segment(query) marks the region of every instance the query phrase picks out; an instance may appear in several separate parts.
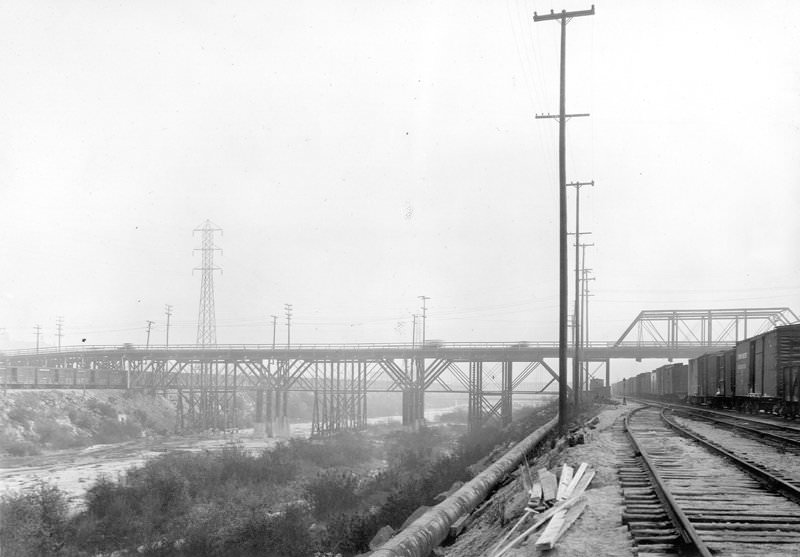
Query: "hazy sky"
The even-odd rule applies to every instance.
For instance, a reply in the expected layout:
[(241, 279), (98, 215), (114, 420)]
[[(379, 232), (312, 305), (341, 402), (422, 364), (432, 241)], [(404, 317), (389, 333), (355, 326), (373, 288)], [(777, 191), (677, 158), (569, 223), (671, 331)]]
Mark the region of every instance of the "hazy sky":
[[(200, 287), (197, 226), (208, 218), (224, 229), (216, 262), (225, 272), (215, 276), (218, 342), (271, 342), (271, 315), (294, 304), (292, 342), (410, 342), (410, 315), (419, 309), (418, 295), (430, 295), (427, 337), (452, 341), (551, 340), (557, 338), (557, 123), (533, 115), (558, 111), (558, 23), (531, 21), (534, 10), (587, 9), (591, 3), (527, 1), (146, 1), (5, 1), (0, 8), (0, 182), (4, 238), (0, 248), (0, 319), (6, 346), (33, 346), (35, 323), (43, 326), (42, 344), (54, 344), (56, 316), (64, 316), (64, 344), (145, 343), (145, 319), (157, 321), (150, 342), (164, 342), (164, 303), (174, 305), (171, 343), (195, 342)], [(800, 305), (800, 217), (800, 1), (596, 1), (596, 15), (572, 20), (567, 33), (567, 110), (593, 114), (568, 123), (568, 179), (597, 182), (582, 191), (582, 223), (596, 246), (586, 253), (595, 275), (590, 319), (593, 340), (615, 340), (641, 309)], [(283, 318), (278, 339), (286, 340)]]

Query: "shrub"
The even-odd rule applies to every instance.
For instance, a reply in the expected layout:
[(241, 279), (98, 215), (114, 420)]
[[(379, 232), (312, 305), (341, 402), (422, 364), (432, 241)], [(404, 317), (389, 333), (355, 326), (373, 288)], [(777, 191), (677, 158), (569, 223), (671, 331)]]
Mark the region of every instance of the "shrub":
[(69, 534), (67, 513), (68, 507), (66, 495), (57, 488), (42, 482), (18, 495), (4, 496), (0, 501), (0, 554), (21, 557), (63, 554), (62, 550)]
[(323, 518), (337, 512), (355, 507), (359, 499), (356, 493), (359, 481), (355, 474), (348, 472), (329, 471), (319, 474), (305, 485), (305, 490), (308, 497), (315, 509), (315, 515), (319, 518)]
[(37, 444), (27, 440), (14, 438), (0, 434), (0, 446), (4, 452), (12, 456), (31, 456), (40, 454), (41, 450)]
[(323, 440), (309, 440), (293, 438), (288, 441), (288, 446), (294, 459), (305, 461), (323, 468), (328, 468), (348, 466), (370, 459), (372, 452), (372, 448), (368, 440), (360, 434), (351, 432), (343, 432)]
[(101, 421), (98, 431), (96, 431), (93, 437), (94, 442), (103, 444), (106, 443), (115, 443), (139, 437), (141, 434), (141, 428), (136, 424), (129, 422), (119, 422), (115, 416), (114, 419), (106, 418)]
[(108, 418), (117, 419), (117, 412), (114, 407), (110, 404), (96, 400), (95, 398), (87, 400), (87, 407), (97, 413), (104, 417)]
[(50, 446), (56, 449), (62, 449), (71, 447), (76, 445), (76, 439), (72, 429), (51, 419), (43, 418), (35, 420), (34, 429), (39, 436), (41, 442)]
[(35, 419), (37, 414), (34, 410), (28, 407), (16, 406), (9, 410), (7, 415), (8, 415), (9, 420), (14, 421), (27, 426), (27, 424)]

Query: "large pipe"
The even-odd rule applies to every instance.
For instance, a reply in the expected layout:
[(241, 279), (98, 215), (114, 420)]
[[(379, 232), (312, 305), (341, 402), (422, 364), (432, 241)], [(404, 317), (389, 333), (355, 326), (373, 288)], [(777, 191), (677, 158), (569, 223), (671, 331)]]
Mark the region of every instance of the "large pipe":
[(522, 463), (524, 456), (539, 444), (558, 425), (558, 417), (551, 420), (513, 447), (502, 457), (442, 502), (429, 510), (415, 521), (372, 553), (370, 557), (427, 557), (433, 549), (444, 541), (448, 534), (450, 526), (460, 517), (470, 512), (485, 500), (492, 488)]

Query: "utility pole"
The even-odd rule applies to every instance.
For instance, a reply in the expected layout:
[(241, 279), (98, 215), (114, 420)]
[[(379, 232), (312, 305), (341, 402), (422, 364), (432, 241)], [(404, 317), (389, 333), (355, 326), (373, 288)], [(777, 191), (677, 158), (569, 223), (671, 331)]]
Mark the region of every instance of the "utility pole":
[(567, 275), (568, 271), (567, 254), (566, 163), (566, 141), (565, 130), (567, 117), (580, 116), (588, 116), (588, 114), (567, 115), (565, 93), (566, 89), (565, 82), (566, 26), (569, 19), (582, 16), (594, 15), (594, 4), (590, 10), (568, 12), (564, 10), (557, 14), (552, 11), (548, 14), (540, 16), (534, 12), (534, 22), (553, 20), (560, 20), (561, 30), (560, 53), (560, 106), (558, 115), (536, 115), (536, 118), (557, 118), (559, 122), (559, 219), (560, 226), (559, 243), (560, 278), (559, 299), (559, 429), (564, 433), (567, 423), (567, 327), (568, 301)]
[(147, 320), (146, 322), (147, 326), (147, 331), (146, 348), (149, 348), (150, 336), (152, 326), (155, 322), (151, 320)]
[[(584, 263), (582, 282), (581, 334), (581, 346), (589, 346), (589, 329), (588, 306), (588, 298), (593, 295), (589, 293), (588, 282), (596, 279), (587, 275), (593, 270), (585, 268), (585, 253), (583, 259)], [(589, 383), (589, 362), (586, 362), (586, 372), (584, 375), (587, 387)], [(594, 244), (581, 244), (585, 252), (585, 248)]]
[(569, 187), (575, 187), (576, 191), (575, 242), (575, 264), (574, 325), (573, 385), (574, 403), (577, 409), (580, 403), (582, 387), (581, 361), (580, 347), (581, 349), (581, 322), (580, 269), (581, 265), (580, 258), (580, 235), (582, 234), (580, 230), (580, 189), (584, 186), (594, 186), (594, 181), (588, 182), (573, 182), (566, 185)]
[(36, 339), (36, 353), (38, 354), (39, 352), (40, 342), (41, 326), (38, 324), (34, 327)]
[(60, 353), (61, 349), (61, 340), (64, 335), (63, 334), (63, 318), (64, 317), (60, 316), (57, 319), (56, 328), (57, 326), (57, 332), (56, 336), (58, 337), (58, 350)]
[(287, 348), (291, 348), (291, 326), (292, 308), (292, 304), (284, 304), (284, 307), (286, 316), (287, 332)]
[(422, 312), (423, 310), (422, 317), (422, 346), (424, 347), (426, 340), (426, 309), (427, 311), (426, 302), (431, 298), (426, 296), (422, 295), (417, 297), (422, 300)]
[(276, 347), (276, 331), (278, 315), (271, 315), (270, 317), (272, 318), (273, 322), (273, 329), (272, 346), (273, 354)]
[(172, 314), (172, 305), (166, 304), (165, 303), (166, 326), (166, 333), (165, 344), (168, 349), (169, 346), (169, 338), (170, 318)]
[(416, 348), (416, 327), (418, 315), (416, 314), (412, 314), (412, 350)]

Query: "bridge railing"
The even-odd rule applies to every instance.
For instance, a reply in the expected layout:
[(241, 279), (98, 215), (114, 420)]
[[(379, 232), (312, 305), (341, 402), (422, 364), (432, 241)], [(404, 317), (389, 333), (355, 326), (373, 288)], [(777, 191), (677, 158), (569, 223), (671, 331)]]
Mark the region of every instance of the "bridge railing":
[[(414, 349), (422, 351), (441, 350), (489, 350), (522, 351), (533, 349), (558, 349), (558, 343), (554, 341), (537, 341), (535, 342), (445, 342), (429, 343), (423, 346), (406, 343), (359, 343), (295, 344), (288, 348), (284, 346), (276, 346), (273, 351), (280, 353), (314, 350), (410, 350)], [(182, 352), (194, 352), (202, 350), (223, 351), (250, 351), (273, 352), (272, 344), (222, 344), (201, 346), (192, 344), (158, 345), (145, 346), (141, 345), (126, 344), (124, 345), (86, 345), (66, 346), (59, 349), (54, 347), (11, 350), (0, 353), (0, 357), (71, 355), (84, 353), (95, 354), (102, 352), (124, 353), (163, 352), (177, 353)], [(583, 349), (670, 348), (696, 348), (725, 349), (734, 345), (731, 341), (723, 341), (708, 343), (691, 341), (667, 342), (656, 342), (651, 341), (592, 341), (582, 347)]]

